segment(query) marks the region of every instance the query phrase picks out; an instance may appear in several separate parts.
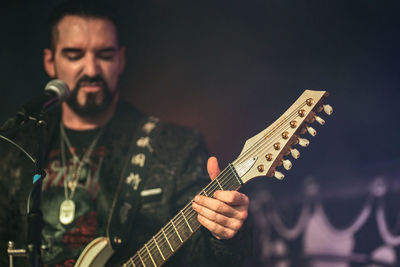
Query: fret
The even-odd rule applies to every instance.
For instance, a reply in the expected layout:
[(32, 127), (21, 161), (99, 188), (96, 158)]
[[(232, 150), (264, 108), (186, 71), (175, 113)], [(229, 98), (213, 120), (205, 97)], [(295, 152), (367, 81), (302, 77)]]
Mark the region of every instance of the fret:
[(229, 170), (230, 169), (232, 174), (236, 179), (238, 183), (238, 185), (235, 189), (239, 188), (243, 183), (235, 170), (232, 164), (227, 165), (229, 166)]
[[(129, 259), (129, 263), (130, 263), (134, 266), (132, 267), (136, 267), (136, 265), (133, 260), (133, 257)], [(122, 266), (126, 267), (127, 265), (127, 263), (126, 263)]]
[(182, 244), (180, 237), (179, 237), (177, 232), (175, 229), (173, 224), (172, 224), (170, 220), (166, 227), (164, 227), (164, 231), (168, 238), (171, 245), (174, 249), (175, 250), (177, 250)]
[(191, 232), (192, 234), (193, 232), (193, 231), (190, 225), (187, 220), (187, 219), (182, 210), (181, 209), (181, 213), (188, 227)]
[(191, 214), (190, 215), (192, 216), (188, 216), (186, 217), (190, 225), (192, 226), (192, 230), (195, 232), (198, 228), (200, 225), (200, 224), (197, 218), (197, 213), (195, 212)]
[(140, 254), (140, 249), (137, 254), (138, 254), (140, 260), (144, 267), (146, 267), (146, 265), (143, 260)]
[(155, 267), (157, 267), (157, 266), (152, 256), (152, 255), (149, 250), (147, 244), (145, 244), (145, 246), (146, 250), (149, 255), (152, 262)]
[[(161, 253), (157, 246), (159, 245), (153, 241), (155, 241), (154, 236), (153, 238), (149, 240), (149, 242), (145, 244), (145, 247), (147, 251), (150, 256), (153, 265), (157, 266), (161, 266), (165, 261), (164, 255), (161, 255)], [(169, 251), (169, 248), (168, 249)]]
[(183, 242), (184, 243), (186, 239), (187, 239), (191, 236), (193, 232), (192, 233), (191, 227), (188, 226), (188, 222), (184, 215), (181, 213), (178, 214), (180, 215), (173, 219), (175, 224), (176, 228), (180, 234), (181, 237)]
[(218, 182), (218, 178), (216, 178), (215, 181), (216, 181), (218, 185), (221, 190), (224, 190), (221, 185), (219, 181)]
[[(173, 246), (169, 240), (163, 232), (164, 231), (159, 231), (159, 233), (154, 236), (154, 240), (157, 242), (154, 244), (157, 244), (160, 251), (160, 261), (163, 260), (165, 261), (166, 260), (174, 253), (174, 247), (171, 246)], [(155, 247), (154, 250), (156, 251)]]
[(208, 194), (207, 193), (203, 188), (202, 192), (203, 190), (204, 195), (208, 197)]
[(158, 245), (157, 241), (154, 237), (153, 235), (153, 239), (156, 246), (161, 256), (164, 261), (166, 260), (165, 257), (160, 249), (159, 245)]
[(175, 226), (173, 222), (173, 220), (171, 220), (171, 223), (174, 229), (178, 236), (180, 241), (181, 241), (182, 244), (183, 242), (183, 241), (180, 235)]
[(162, 232), (164, 236), (164, 237), (166, 240), (172, 252), (174, 252), (174, 250), (169, 241), (169, 240), (166, 235), (164, 231), (164, 228), (162, 228)]
[(232, 165), (228, 165), (230, 166), (224, 170), (224, 171), (220, 173), (220, 175), (209, 184), (206, 188), (202, 190), (202, 194), (209, 197), (213, 196), (213, 195), (218, 189), (223, 190), (236, 190), (241, 187), (242, 183), (240, 179)]
[(193, 214), (197, 214), (192, 208), (191, 206), (192, 202), (190, 202), (186, 207), (181, 210), (174, 219), (173, 219), (175, 223), (177, 228), (180, 232), (183, 242), (191, 236), (195, 231), (190, 222), (190, 218)]

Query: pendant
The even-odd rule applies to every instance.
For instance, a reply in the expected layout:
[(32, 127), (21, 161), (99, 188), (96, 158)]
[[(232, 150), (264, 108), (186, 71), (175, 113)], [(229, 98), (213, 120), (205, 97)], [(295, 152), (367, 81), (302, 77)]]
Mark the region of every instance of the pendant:
[(71, 200), (66, 199), (61, 203), (59, 213), (59, 219), (62, 224), (67, 225), (73, 222), (74, 221), (75, 213), (75, 203)]

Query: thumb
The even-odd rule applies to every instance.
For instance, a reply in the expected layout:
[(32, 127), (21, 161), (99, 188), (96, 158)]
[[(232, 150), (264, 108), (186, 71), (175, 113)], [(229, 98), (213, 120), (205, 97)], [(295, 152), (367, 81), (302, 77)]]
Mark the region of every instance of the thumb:
[(213, 180), (218, 176), (221, 171), (218, 165), (218, 161), (216, 157), (210, 157), (207, 162), (207, 170), (210, 177)]

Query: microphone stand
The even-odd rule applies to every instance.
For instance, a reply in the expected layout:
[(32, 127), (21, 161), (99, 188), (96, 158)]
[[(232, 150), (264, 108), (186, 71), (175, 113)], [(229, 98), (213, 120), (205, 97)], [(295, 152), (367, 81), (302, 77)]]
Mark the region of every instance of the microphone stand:
[[(45, 160), (46, 146), (46, 137), (47, 123), (43, 118), (45, 112), (41, 112), (36, 121), (35, 128), (37, 129), (38, 137), (38, 149), (36, 153), (36, 160), (34, 160), (35, 166), (35, 174), (33, 177), (33, 187), (29, 195), (27, 205), (27, 244), (26, 249), (16, 249), (12, 241), (9, 242), (8, 247), (8, 251), (10, 262), (10, 267), (13, 267), (13, 257), (24, 257), (28, 256), (31, 267), (37, 267), (42, 266), (41, 254), (42, 250), (42, 243), (43, 215), (41, 209), (42, 181), (45, 177), (46, 173), (43, 168)], [(10, 142), (16, 146), (29, 156), (29, 154), (12, 141)], [(10, 141), (9, 139), (3, 138), (6, 140)]]
[(45, 144), (46, 136), (47, 124), (42, 118), (36, 123), (36, 127), (38, 131), (38, 140), (39, 145), (37, 153), (36, 167), (36, 173), (33, 178), (33, 188), (29, 196), (28, 203), (28, 227), (27, 246), (29, 258), (32, 267), (37, 267), (42, 265), (41, 258), (41, 244), (43, 224), (43, 216), (42, 212), (40, 208), (41, 204), (42, 186), (42, 182), (46, 174), (44, 170), (44, 166), (46, 147), (45, 149), (46, 143)]
[[(45, 86), (45, 92), (39, 97), (25, 104), (16, 116), (6, 121), (0, 128), (0, 138), (9, 142), (18, 148), (34, 162), (35, 166), (35, 174), (33, 177), (33, 188), (28, 197), (27, 210), (27, 219), (28, 223), (27, 234), (27, 248), (19, 250), (14, 248), (13, 242), (9, 242), (8, 251), (10, 258), (10, 265), (12, 266), (13, 256), (28, 256), (32, 267), (37, 267), (42, 265), (41, 256), (42, 246), (41, 246), (43, 223), (43, 216), (40, 209), (41, 203), (42, 185), (42, 181), (46, 175), (43, 167), (46, 150), (45, 145), (47, 125), (45, 118), (46, 112), (53, 108), (67, 98), (69, 94), (69, 89), (65, 82), (58, 80), (52, 80)], [(31, 123), (35, 123), (35, 128), (37, 129), (39, 146), (37, 152), (35, 160), (21, 147), (17, 144), (3, 135), (10, 134), (21, 130)]]

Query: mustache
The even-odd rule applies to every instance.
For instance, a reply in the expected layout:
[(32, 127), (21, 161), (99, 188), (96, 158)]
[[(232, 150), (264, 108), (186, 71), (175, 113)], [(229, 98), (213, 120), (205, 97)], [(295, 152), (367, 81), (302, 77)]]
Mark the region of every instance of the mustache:
[(91, 77), (87, 75), (83, 75), (78, 81), (76, 85), (76, 87), (77, 89), (81, 87), (81, 86), (90, 85), (106, 85), (106, 83), (103, 78), (99, 75), (98, 75)]

